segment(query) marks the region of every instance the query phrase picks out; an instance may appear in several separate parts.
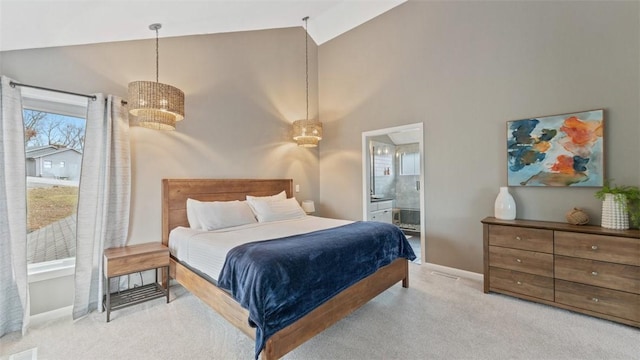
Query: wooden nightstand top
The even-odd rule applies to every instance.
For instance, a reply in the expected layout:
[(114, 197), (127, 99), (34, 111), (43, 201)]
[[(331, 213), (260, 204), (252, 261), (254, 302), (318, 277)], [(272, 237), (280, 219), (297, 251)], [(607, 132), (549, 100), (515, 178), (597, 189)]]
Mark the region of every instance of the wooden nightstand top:
[(121, 247), (111, 248), (105, 249), (104, 256), (108, 259), (113, 259), (121, 257), (134, 256), (141, 254), (145, 254), (155, 252), (169, 252), (168, 247), (159, 242), (152, 243), (147, 243)]
[(107, 277), (112, 277), (150, 269), (167, 266), (169, 265), (169, 248), (158, 241), (157, 243), (150, 243), (140, 244), (116, 248), (105, 249), (104, 254), (104, 263), (105, 273)]

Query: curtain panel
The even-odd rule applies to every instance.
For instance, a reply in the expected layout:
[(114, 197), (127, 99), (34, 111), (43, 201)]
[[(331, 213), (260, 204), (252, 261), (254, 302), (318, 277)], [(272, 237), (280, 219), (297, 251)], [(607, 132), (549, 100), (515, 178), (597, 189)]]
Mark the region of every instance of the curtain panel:
[(89, 100), (87, 114), (85, 144), (80, 181), (78, 200), (75, 281), (75, 292), (72, 318), (77, 319), (96, 309), (102, 312), (103, 284), (103, 252), (104, 248), (124, 246), (128, 235), (131, 189), (131, 177), (129, 131), (128, 113), (120, 98), (112, 95), (97, 94), (95, 101)]
[(11, 87), (9, 78), (2, 76), (0, 87), (0, 337), (7, 333), (20, 330), (25, 333), (28, 326), (30, 304), (28, 291), (27, 270), (26, 233), (27, 226), (26, 203), (26, 176), (24, 130), (22, 111), (21, 89)]

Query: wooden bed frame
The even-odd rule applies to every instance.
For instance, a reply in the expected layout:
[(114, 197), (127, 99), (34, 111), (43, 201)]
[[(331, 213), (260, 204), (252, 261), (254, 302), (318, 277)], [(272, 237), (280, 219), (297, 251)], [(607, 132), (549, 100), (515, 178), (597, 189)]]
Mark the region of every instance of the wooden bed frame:
[[(353, 285), (318, 307), (302, 318), (271, 336), (262, 351), (262, 360), (278, 359), (298, 346), (343, 318), (401, 280), (403, 287), (408, 288), (408, 259), (401, 258), (380, 269), (375, 273)], [(293, 180), (289, 179), (259, 180), (249, 179), (163, 179), (162, 194), (162, 243), (168, 245), (169, 231), (178, 226), (188, 226), (186, 211), (186, 199), (190, 198), (205, 201), (222, 201), (245, 200), (246, 195), (263, 196), (276, 194), (284, 190), (288, 197), (292, 197)], [(172, 257), (170, 263), (170, 277), (172, 278), (215, 310), (232, 324), (255, 340), (255, 329), (248, 325), (249, 312), (237, 303), (229, 293), (221, 289), (180, 263)]]

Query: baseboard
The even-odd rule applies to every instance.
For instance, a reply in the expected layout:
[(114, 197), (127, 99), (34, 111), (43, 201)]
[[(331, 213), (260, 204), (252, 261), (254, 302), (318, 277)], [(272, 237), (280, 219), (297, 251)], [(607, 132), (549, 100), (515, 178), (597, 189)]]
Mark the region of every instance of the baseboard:
[(423, 262), (422, 266), (425, 266), (436, 271), (468, 279), (480, 281), (484, 281), (484, 275), (480, 273), (477, 273), (459, 269), (430, 263)]
[(73, 310), (73, 305), (65, 307), (34, 315), (30, 316), (29, 323), (30, 326), (35, 326), (54, 320), (67, 316), (71, 317)]
[(37, 347), (16, 353), (9, 356), (8, 360), (37, 360)]

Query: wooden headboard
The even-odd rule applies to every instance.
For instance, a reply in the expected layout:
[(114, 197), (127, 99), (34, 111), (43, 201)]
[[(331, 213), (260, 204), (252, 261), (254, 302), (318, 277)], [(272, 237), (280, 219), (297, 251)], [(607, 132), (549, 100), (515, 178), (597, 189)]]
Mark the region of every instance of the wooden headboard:
[(293, 179), (162, 179), (162, 243), (168, 245), (169, 232), (176, 227), (181, 226), (189, 227), (186, 212), (186, 200), (190, 198), (202, 201), (222, 201), (245, 200), (247, 195), (256, 196), (267, 196), (277, 194), (284, 190), (289, 198), (293, 196)]

